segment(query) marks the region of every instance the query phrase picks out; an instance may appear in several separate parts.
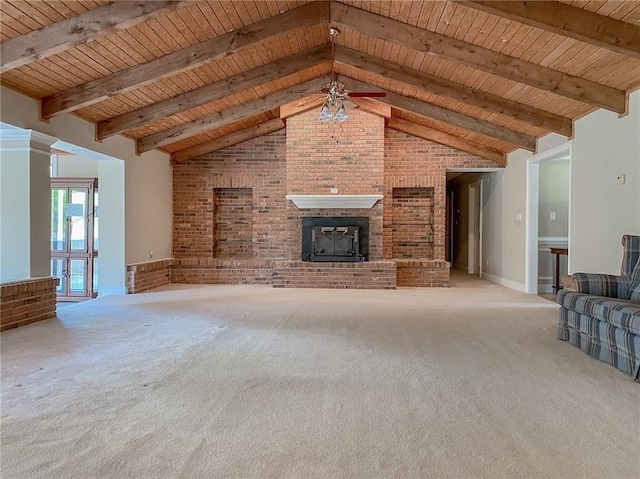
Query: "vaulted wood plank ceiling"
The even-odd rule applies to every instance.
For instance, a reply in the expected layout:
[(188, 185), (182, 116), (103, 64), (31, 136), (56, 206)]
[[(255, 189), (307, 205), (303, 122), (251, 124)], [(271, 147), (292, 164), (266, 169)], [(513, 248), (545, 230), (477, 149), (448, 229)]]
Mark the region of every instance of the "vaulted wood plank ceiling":
[[(640, 87), (640, 3), (635, 1), (385, 1), (210, 1), (3, 0), (0, 4), (0, 83), (39, 100), (44, 119), (70, 112), (96, 124), (96, 137), (101, 139), (120, 133), (135, 140), (139, 153), (156, 148), (172, 154), (173, 161), (183, 161), (284, 127), (286, 117), (322, 105), (321, 86), (335, 74), (348, 90), (387, 92), (384, 98), (354, 99), (350, 106), (385, 117), (386, 126), (501, 162), (517, 147), (535, 151), (535, 140), (551, 131), (572, 136), (573, 120), (601, 107), (624, 115), (630, 92)], [(341, 30), (331, 47), (329, 27)]]

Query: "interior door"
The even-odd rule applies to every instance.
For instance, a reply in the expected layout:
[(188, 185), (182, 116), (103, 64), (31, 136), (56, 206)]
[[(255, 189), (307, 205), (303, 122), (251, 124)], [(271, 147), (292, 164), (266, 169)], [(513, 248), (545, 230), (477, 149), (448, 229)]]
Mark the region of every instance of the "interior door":
[(97, 220), (96, 209), (97, 179), (89, 178), (51, 178), (52, 219), (51, 224), (51, 275), (60, 279), (57, 291), (58, 300), (71, 301), (79, 301), (95, 297), (94, 271), (97, 265), (97, 249), (93, 239)]

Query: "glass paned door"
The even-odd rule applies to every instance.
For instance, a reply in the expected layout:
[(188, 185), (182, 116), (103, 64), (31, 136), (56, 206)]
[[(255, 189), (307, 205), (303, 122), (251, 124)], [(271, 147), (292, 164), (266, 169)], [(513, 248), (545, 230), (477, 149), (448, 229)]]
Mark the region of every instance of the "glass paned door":
[(95, 210), (94, 201), (97, 191), (97, 179), (87, 178), (52, 178), (51, 209), (52, 218), (51, 239), (51, 275), (60, 279), (57, 289), (58, 300), (75, 301), (96, 297), (95, 287), (98, 281), (94, 277), (94, 268), (97, 258), (97, 249), (94, 245), (94, 216)]

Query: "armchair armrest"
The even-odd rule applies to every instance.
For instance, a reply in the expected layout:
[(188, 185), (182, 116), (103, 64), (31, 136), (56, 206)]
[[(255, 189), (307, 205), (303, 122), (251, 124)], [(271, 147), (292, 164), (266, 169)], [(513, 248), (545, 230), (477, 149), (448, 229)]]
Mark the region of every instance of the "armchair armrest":
[(573, 273), (574, 280), (573, 284), (578, 292), (600, 296), (622, 299), (627, 299), (629, 295), (631, 281), (629, 277), (612, 275), (597, 273)]

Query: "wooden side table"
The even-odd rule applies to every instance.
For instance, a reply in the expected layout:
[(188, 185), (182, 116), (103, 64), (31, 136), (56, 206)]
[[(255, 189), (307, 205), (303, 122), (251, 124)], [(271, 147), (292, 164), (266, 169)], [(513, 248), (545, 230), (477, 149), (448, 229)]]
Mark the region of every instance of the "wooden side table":
[(562, 289), (560, 285), (560, 255), (568, 255), (568, 248), (556, 247), (551, 247), (550, 250), (551, 254), (555, 255), (555, 264), (554, 277), (552, 289), (555, 295), (558, 291), (558, 290)]

